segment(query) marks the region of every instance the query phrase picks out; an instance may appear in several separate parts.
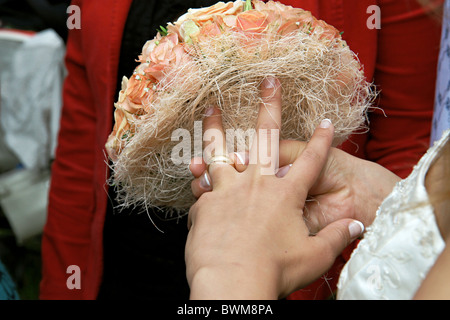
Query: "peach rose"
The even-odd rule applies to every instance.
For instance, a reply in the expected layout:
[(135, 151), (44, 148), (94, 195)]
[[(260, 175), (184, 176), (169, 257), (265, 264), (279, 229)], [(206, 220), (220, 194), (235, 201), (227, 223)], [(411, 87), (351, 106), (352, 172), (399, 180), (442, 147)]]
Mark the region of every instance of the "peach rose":
[(116, 105), (116, 109), (114, 113), (114, 117), (115, 123), (113, 130), (109, 136), (105, 145), (107, 151), (112, 160), (115, 161), (123, 148), (124, 148), (126, 140), (130, 138), (134, 132), (134, 130), (128, 119), (129, 115), (121, 109)]
[(322, 33), (320, 37), (320, 39), (324, 39), (333, 40), (337, 38), (340, 38), (341, 36), (340, 32), (334, 27), (326, 23), (325, 21), (321, 20), (317, 20), (317, 23), (315, 28), (319, 28)]
[(161, 39), (154, 47), (149, 54), (150, 61), (156, 64), (168, 65), (174, 57), (173, 49), (178, 43), (178, 36), (175, 34), (169, 34)]
[(260, 11), (269, 10), (271, 11), (282, 12), (287, 10), (291, 10), (292, 8), (291, 6), (285, 5), (275, 1), (269, 1), (265, 2), (257, 0), (253, 0), (252, 3), (255, 10)]
[(236, 16), (234, 15), (225, 15), (217, 17), (218, 21), (220, 18), (220, 24), (223, 28), (228, 29), (232, 29), (230, 28), (236, 27)]
[[(141, 104), (142, 100), (151, 90), (146, 90), (146, 88), (150, 88), (152, 85), (151, 81), (143, 75), (137, 74), (131, 77), (128, 83), (126, 94), (131, 102), (135, 104)], [(130, 109), (126, 111), (134, 114), (139, 112), (139, 110)]]
[(164, 78), (166, 66), (167, 65), (151, 63), (145, 70), (145, 72), (150, 75), (154, 80), (155, 78), (155, 82), (161, 81)]
[(195, 21), (199, 26), (208, 21), (213, 20), (213, 15), (235, 15), (243, 10), (243, 3), (241, 0), (237, 0), (234, 2), (230, 2), (226, 3), (222, 2), (219, 2), (212, 6), (205, 8), (193, 9), (189, 9), (187, 13), (180, 17), (174, 25), (181, 25), (184, 21), (191, 20)]
[(204, 40), (205, 36), (210, 38), (227, 32), (236, 28), (236, 15), (217, 15), (213, 17), (213, 20), (205, 22), (200, 29), (199, 33), (200, 37)]
[(140, 54), (139, 57), (139, 62), (146, 63), (144, 62), (149, 62), (149, 58), (150, 54), (161, 40), (162, 38), (162, 36), (158, 33), (156, 37), (153, 39), (146, 42), (143, 47), (141, 56)]
[(296, 20), (298, 19), (289, 19), (291, 20), (284, 21), (277, 31), (278, 34), (283, 36), (293, 32), (299, 29), (299, 27), (300, 23)]
[(140, 58), (141, 64), (137, 69), (143, 72), (143, 76), (148, 78), (151, 82), (155, 83), (161, 81), (171, 69), (189, 61), (189, 57), (184, 48), (184, 44), (179, 42), (177, 33), (171, 33), (152, 43), (147, 42), (143, 49), (143, 53)]
[(312, 32), (317, 21), (311, 13), (311, 12), (300, 9), (291, 8), (293, 9), (288, 11), (283, 11), (282, 16), (283, 22), (278, 31), (280, 35), (284, 35), (296, 30), (297, 29), (301, 29), (308, 32)]
[(241, 13), (237, 15), (236, 21), (236, 25), (239, 30), (244, 32), (257, 33), (262, 33), (267, 28), (268, 24), (268, 13), (254, 10), (250, 10)]
[(214, 21), (207, 21), (202, 27), (200, 30), (199, 35), (199, 37), (209, 39), (207, 38), (212, 38), (221, 34), (222, 34), (222, 32), (218, 24)]

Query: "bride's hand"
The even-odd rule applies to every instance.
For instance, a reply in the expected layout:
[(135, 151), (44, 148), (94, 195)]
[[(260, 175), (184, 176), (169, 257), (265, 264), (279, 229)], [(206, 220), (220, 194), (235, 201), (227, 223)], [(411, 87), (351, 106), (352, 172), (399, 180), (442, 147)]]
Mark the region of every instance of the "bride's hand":
[[(314, 236), (310, 236), (310, 232), (303, 219), (304, 206), (309, 189), (314, 185), (326, 162), (333, 136), (333, 125), (328, 121), (323, 121), (301, 153), (292, 154), (292, 168), (282, 177), (277, 177), (274, 170), (270, 171), (271, 166), (261, 164), (260, 159), (261, 151), (256, 149), (266, 146), (271, 137), (278, 130), (281, 119), (281, 97), (279, 83), (275, 86), (263, 86), (261, 93), (266, 105), (260, 108), (256, 129), (268, 129), (267, 133), (256, 137), (249, 153), (249, 164), (243, 172), (238, 172), (232, 165), (213, 161), (208, 168), (210, 182), (213, 187), (211, 192), (204, 193), (192, 207), (189, 213), (189, 231), (185, 253), (188, 281), (191, 286), (191, 299), (274, 299), (285, 296), (315, 280), (330, 268), (338, 254), (352, 241), (361, 234), (363, 228), (360, 223), (350, 219), (342, 219), (330, 224)], [(223, 133), (220, 112), (215, 108), (204, 120), (205, 131), (212, 128)], [(266, 154), (278, 156), (276, 147)], [(215, 157), (223, 160), (223, 154), (217, 155), (217, 150)]]
[[(325, 165), (318, 178), (310, 190), (305, 207), (304, 218), (312, 234), (316, 233), (330, 223), (339, 219), (348, 218), (359, 220), (367, 227), (373, 222), (377, 210), (382, 201), (391, 191), (400, 178), (388, 170), (376, 163), (357, 158), (337, 148), (331, 148), (328, 155)], [(306, 142), (290, 141), (280, 141), (280, 169), (277, 175), (282, 176), (288, 172), (292, 163), (304, 150), (307, 144)], [(195, 178), (191, 185), (193, 194), (198, 198), (204, 193), (213, 190), (210, 181), (205, 162), (200, 159), (196, 159), (190, 164), (190, 169)], [(229, 154), (234, 162), (234, 166), (237, 171), (242, 172), (248, 167), (248, 154)]]
[[(348, 218), (359, 220), (366, 226), (370, 226), (375, 217), (378, 208), (382, 202), (391, 192), (393, 188), (400, 178), (390, 171), (378, 164), (355, 157), (337, 148), (331, 148), (327, 161), (317, 180), (310, 190), (305, 209), (304, 218), (312, 233), (318, 232), (328, 224), (339, 219)], [(306, 144), (294, 141), (282, 141), (280, 149), (280, 162), (283, 164), (292, 162), (296, 155), (301, 154)]]

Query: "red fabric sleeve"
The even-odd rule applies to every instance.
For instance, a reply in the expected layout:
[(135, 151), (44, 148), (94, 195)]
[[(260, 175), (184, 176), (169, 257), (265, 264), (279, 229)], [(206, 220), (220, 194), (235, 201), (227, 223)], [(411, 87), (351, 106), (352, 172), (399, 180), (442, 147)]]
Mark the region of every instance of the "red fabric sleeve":
[(431, 126), (436, 78), (437, 62), (439, 51), (441, 25), (431, 17), (417, 1), (380, 0), (381, 14), (381, 28), (379, 32), (377, 61), (374, 78), (380, 92), (378, 106), (383, 110), (376, 110), (370, 113), (370, 131), (365, 151), (367, 159), (377, 162), (403, 178), (407, 176), (428, 148), (431, 131)]
[[(67, 44), (66, 65), (68, 73), (63, 90), (63, 106), (58, 143), (55, 160), (52, 167), (52, 177), (49, 195), (48, 215), (42, 241), (42, 278), (40, 292), (40, 299), (96, 299), (101, 281), (103, 268), (103, 227), (107, 203), (107, 187), (106, 182), (109, 173), (104, 147), (107, 138), (112, 128), (113, 103), (116, 93), (117, 71), (119, 63), (121, 40), (131, 0), (112, 0), (107, 3), (100, 1), (75, 0), (72, 4), (79, 6), (81, 14), (81, 29), (70, 30)], [(71, 275), (65, 272), (70, 265), (77, 265), (80, 269), (81, 289), (67, 289), (66, 282)]]
[(83, 282), (90, 243), (90, 231), (94, 208), (94, 190), (93, 186), (94, 168), (94, 146), (92, 140), (96, 133), (95, 120), (95, 110), (92, 95), (89, 86), (82, 54), (80, 30), (70, 30), (67, 44), (66, 65), (68, 75), (64, 84), (63, 105), (58, 144), (55, 161), (52, 166), (52, 179), (50, 189), (48, 216), (42, 240), (43, 277), (41, 282), (40, 299), (52, 298), (65, 299), (82, 299), (84, 286), (81, 282), (81, 290), (69, 290), (66, 285), (66, 280), (71, 275), (66, 273), (67, 267), (73, 264), (78, 265), (82, 271), (81, 280)]

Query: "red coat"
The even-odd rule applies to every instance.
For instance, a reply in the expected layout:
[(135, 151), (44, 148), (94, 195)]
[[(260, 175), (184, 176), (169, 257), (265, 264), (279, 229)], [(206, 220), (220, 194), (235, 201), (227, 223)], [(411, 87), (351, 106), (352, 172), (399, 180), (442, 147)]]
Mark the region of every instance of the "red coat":
[[(81, 29), (70, 30), (68, 39), (66, 60), (68, 75), (64, 85), (63, 108), (57, 152), (52, 171), (48, 216), (42, 240), (43, 275), (40, 295), (41, 299), (95, 299), (101, 282), (102, 272), (102, 234), (107, 204), (107, 187), (104, 183), (109, 176), (104, 148), (105, 142), (111, 130), (121, 39), (131, 0), (109, 0), (106, 6), (105, 1), (86, 1), (78, 0), (73, 3), (81, 8)], [(377, 111), (370, 113), (370, 133), (355, 136), (351, 139), (358, 144), (358, 150), (354, 143), (345, 143), (344, 149), (361, 157), (376, 161), (404, 178), (427, 149), (430, 133), (440, 32), (440, 26), (427, 16), (422, 8), (414, 1), (378, 0), (286, 0), (281, 2), (306, 9), (344, 32), (344, 37), (353, 51), (358, 53), (368, 79), (373, 80), (382, 90), (378, 106), (385, 112)], [(292, 295), (291, 298), (323, 299), (331, 293), (328, 285), (319, 280), (314, 285)], [(381, 7), (382, 23), (380, 30), (369, 30), (366, 23), (371, 14), (366, 12), (368, 7), (376, 3)], [(66, 283), (68, 276), (67, 269), (71, 264), (81, 267), (81, 289), (68, 289)], [(334, 270), (338, 271), (348, 257), (348, 253), (338, 259)], [(338, 273), (330, 271), (330, 276), (336, 281)]]

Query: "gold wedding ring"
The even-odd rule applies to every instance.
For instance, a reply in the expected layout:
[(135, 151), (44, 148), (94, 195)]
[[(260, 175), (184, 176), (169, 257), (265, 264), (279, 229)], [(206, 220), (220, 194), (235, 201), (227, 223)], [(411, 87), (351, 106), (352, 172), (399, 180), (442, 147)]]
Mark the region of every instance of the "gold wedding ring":
[(230, 164), (230, 165), (234, 163), (229, 157), (221, 155), (217, 155), (219, 156), (214, 156), (209, 159), (208, 164), (209, 165), (211, 165), (213, 163), (217, 163)]

